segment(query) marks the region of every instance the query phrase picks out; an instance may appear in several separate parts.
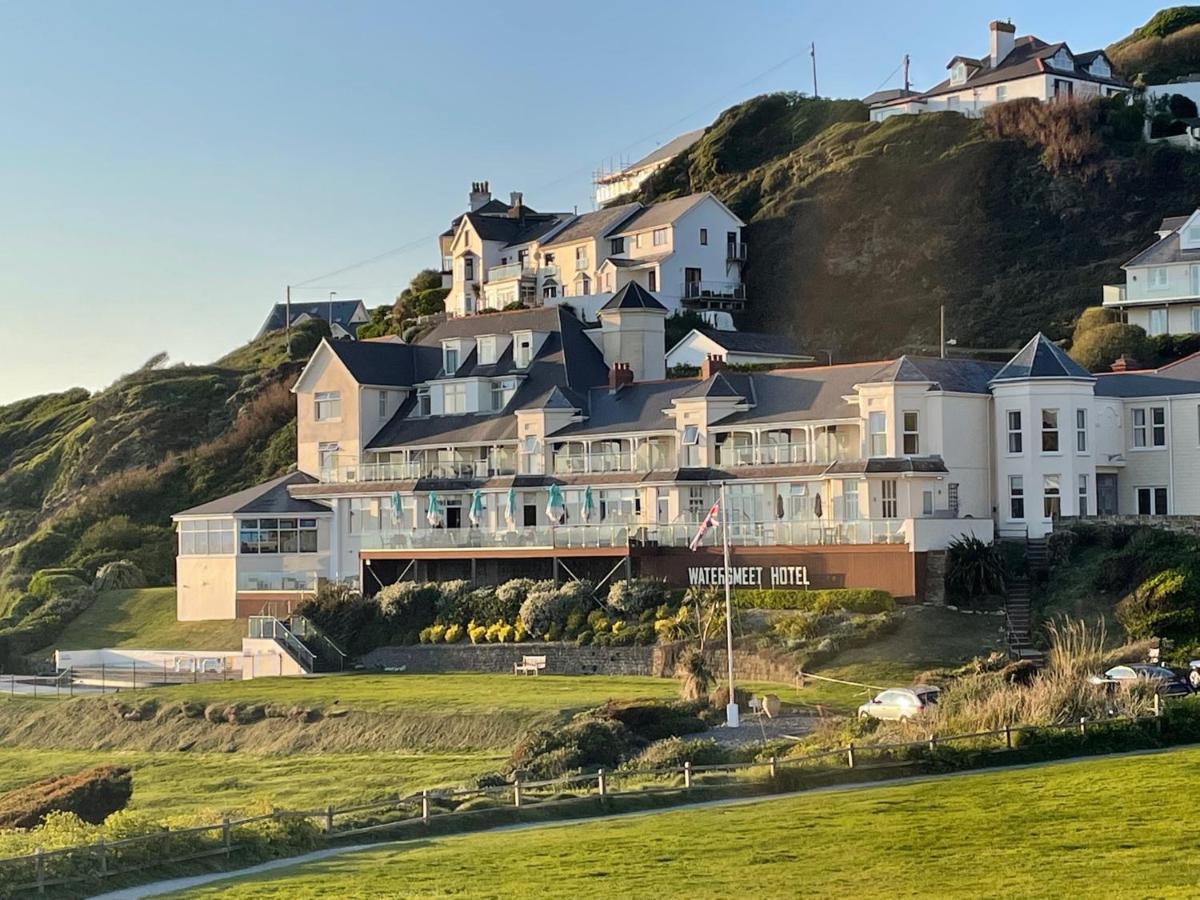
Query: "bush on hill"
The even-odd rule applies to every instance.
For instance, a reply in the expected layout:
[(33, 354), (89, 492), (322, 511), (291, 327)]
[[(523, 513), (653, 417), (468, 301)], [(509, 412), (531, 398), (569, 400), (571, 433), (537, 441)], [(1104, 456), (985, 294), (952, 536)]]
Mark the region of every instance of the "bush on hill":
[(1106, 51), (1117, 70), (1130, 80), (1139, 80), (1146, 84), (1159, 84), (1196, 72), (1200, 67), (1200, 6), (1183, 6), (1162, 10), (1126, 38), (1111, 45)]
[(1117, 358), (1124, 356), (1134, 360), (1140, 365), (1145, 365), (1156, 356), (1144, 330), (1139, 326), (1120, 323), (1111, 323), (1092, 328), (1076, 338), (1068, 355), (1082, 366), (1092, 372), (1108, 371)]
[(112, 814), (125, 808), (132, 794), (132, 779), (129, 767), (101, 766), (72, 775), (50, 777), (0, 796), (0, 830), (9, 828), (30, 829), (39, 825), (52, 813), (59, 812), (72, 813), (83, 821), (92, 824), (100, 824)]
[(118, 560), (101, 566), (97, 573), (92, 587), (97, 593), (114, 590), (139, 588), (146, 586), (146, 579), (136, 564), (128, 560)]

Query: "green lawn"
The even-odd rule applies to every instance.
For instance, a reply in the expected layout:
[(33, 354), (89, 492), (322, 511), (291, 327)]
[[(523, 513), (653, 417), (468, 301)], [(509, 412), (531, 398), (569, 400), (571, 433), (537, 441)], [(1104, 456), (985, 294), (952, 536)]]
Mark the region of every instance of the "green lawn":
[(73, 773), (99, 764), (127, 765), (133, 769), (134, 793), (129, 809), (165, 816), (210, 812), (212, 820), (260, 799), (284, 808), (319, 808), (329, 804), (348, 805), (395, 793), (406, 793), (428, 787), (456, 785), (480, 773), (499, 769), (504, 756), (486, 753), (375, 753), (295, 754), (287, 756), (260, 756), (245, 754), (116, 751), (55, 751), (0, 749), (0, 794), (52, 775)]
[(1186, 789), (1200, 763), (1200, 749), (1137, 757), (1083, 761), (1026, 770), (972, 774), (951, 779), (569, 825), (445, 838), (360, 852), (187, 892), (186, 897), (491, 897), (787, 897), (1196, 897), (1200, 890), (1195, 843), (1186, 830), (1195, 815), (1194, 793)]
[(197, 622), (177, 622), (175, 589), (167, 587), (112, 591), (99, 595), (91, 607), (69, 624), (50, 649), (91, 649), (125, 647), (148, 649), (241, 650), (241, 639), (247, 634), (246, 620), (228, 620)]
[(679, 685), (673, 680), (646, 677), (569, 676), (544, 675), (535, 677), (473, 673), (429, 675), (347, 673), (342, 675), (299, 678), (273, 678), (156, 688), (138, 692), (137, 696), (162, 700), (195, 699), (204, 702), (297, 704), (324, 709), (334, 706), (368, 711), (432, 713), (449, 716), (459, 713), (552, 712), (580, 710), (596, 706), (614, 698), (677, 698)]

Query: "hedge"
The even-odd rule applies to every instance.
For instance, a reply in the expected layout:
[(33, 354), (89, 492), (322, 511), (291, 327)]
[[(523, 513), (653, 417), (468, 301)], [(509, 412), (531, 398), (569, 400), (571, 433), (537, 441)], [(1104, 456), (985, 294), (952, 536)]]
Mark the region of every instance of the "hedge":
[(897, 607), (894, 598), (888, 591), (872, 589), (826, 589), (807, 591), (799, 590), (755, 589), (755, 590), (734, 590), (734, 600), (736, 607), (744, 609), (772, 609), (795, 610), (825, 613), (841, 610), (867, 614), (891, 611)]
[(87, 823), (100, 824), (111, 814), (125, 807), (133, 793), (129, 767), (100, 766), (72, 775), (50, 777), (0, 796), (0, 828), (16, 828), (29, 829), (37, 826), (52, 812), (71, 812)]

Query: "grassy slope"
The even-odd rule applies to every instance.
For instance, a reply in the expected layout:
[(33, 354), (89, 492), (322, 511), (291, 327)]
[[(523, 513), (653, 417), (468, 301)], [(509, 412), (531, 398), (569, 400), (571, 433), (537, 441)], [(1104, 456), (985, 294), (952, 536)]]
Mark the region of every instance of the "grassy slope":
[(1179, 829), (1194, 816), (1192, 797), (1179, 787), (1192, 781), (1200, 750), (1150, 756), (1086, 761), (1035, 769), (967, 775), (947, 780), (550, 828), (449, 838), (355, 854), (188, 892), (188, 896), (316, 898), (335, 886), (340, 897), (407, 896), (727, 897), (751, 892), (756, 897), (1196, 896), (1194, 851)]
[(1107, 52), (1117, 69), (1130, 79), (1141, 76), (1147, 84), (1162, 83), (1200, 70), (1200, 6), (1183, 6), (1160, 10), (1149, 21), (1125, 38), (1109, 46)]
[(240, 650), (242, 637), (247, 633), (245, 620), (198, 622), (180, 622), (176, 620), (176, 597), (174, 588), (147, 588), (136, 590), (111, 591), (98, 596), (92, 606), (71, 623), (49, 649), (85, 649), (125, 647), (143, 649)]
[[(941, 608), (912, 607), (905, 610), (896, 631), (867, 646), (844, 651), (828, 663), (814, 669), (814, 673), (827, 677), (885, 687), (908, 685), (921, 673), (930, 669), (962, 663), (999, 647), (1002, 636), (1002, 620), (997, 616), (965, 614)], [(851, 686), (812, 680), (802, 689), (782, 698), (830, 708), (835, 712), (851, 712), (873, 692)]]
[(806, 108), (829, 102), (769, 96), (751, 99), (723, 113), (700, 141), (645, 183), (638, 199), (651, 200), (711, 189), (748, 223), (746, 235), (751, 254), (746, 276), (750, 298), (745, 325), (766, 330), (792, 329), (810, 346), (832, 347), (842, 360), (936, 347), (939, 304), (946, 304), (947, 322), (961, 346), (989, 348), (1019, 347), (1037, 329), (1063, 337), (1076, 314), (1097, 302), (1100, 285), (1120, 278), (1119, 264), (1145, 246), (1162, 215), (1191, 209), (1200, 183), (1200, 164), (1181, 153), (1111, 146), (1105, 150), (1105, 176), (1090, 179), (1047, 171), (1034, 148), (993, 138), (983, 123), (951, 113), (894, 117), (882, 123), (840, 121), (816, 133), (803, 127), (777, 128)]
[(247, 807), (262, 798), (279, 807), (302, 809), (364, 802), (378, 797), (443, 785), (456, 785), (480, 773), (497, 769), (503, 757), (495, 753), (418, 754), (393, 753), (349, 753), (278, 756), (255, 756), (243, 754), (111, 751), (98, 758), (95, 752), (0, 749), (0, 794), (48, 776), (79, 771), (99, 763), (129, 766), (133, 769), (134, 793), (129, 809), (166, 816), (211, 810), (214, 821), (222, 813)]

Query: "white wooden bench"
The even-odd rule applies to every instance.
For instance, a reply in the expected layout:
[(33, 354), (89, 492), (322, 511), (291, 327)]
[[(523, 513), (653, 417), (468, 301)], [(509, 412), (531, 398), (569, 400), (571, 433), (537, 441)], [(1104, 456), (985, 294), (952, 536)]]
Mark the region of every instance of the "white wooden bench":
[(546, 656), (536, 656), (524, 655), (520, 663), (514, 663), (514, 674), (537, 675), (546, 668)]

